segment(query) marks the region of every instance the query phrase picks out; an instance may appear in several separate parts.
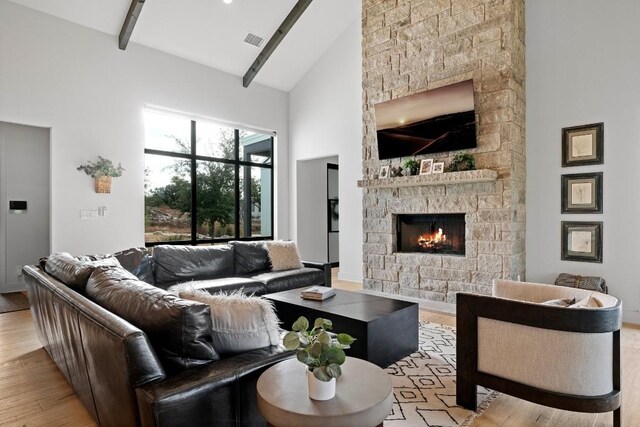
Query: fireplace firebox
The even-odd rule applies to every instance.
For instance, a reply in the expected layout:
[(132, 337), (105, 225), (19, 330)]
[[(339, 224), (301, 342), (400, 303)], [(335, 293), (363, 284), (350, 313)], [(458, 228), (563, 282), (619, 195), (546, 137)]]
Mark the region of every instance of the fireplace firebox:
[(449, 214), (397, 214), (397, 252), (406, 252), (433, 253), (455, 255), (465, 255), (465, 213), (453, 213)]

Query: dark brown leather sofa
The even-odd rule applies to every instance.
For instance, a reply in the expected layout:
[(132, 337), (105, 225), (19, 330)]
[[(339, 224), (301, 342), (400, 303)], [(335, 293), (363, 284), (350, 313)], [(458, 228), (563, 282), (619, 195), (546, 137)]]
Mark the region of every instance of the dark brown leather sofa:
[(32, 315), (35, 321), (38, 338), (87, 409), (101, 426), (261, 426), (266, 424), (256, 408), (255, 384), (260, 373), (269, 366), (293, 355), (276, 346), (263, 348), (222, 359), (200, 366), (171, 373), (165, 368), (145, 332), (100, 306), (43, 271), (38, 266), (26, 266), (24, 269)]
[[(165, 343), (158, 343), (151, 330), (134, 319), (125, 320), (117, 305), (112, 308), (97, 299), (89, 290), (95, 274), (91, 274), (86, 290), (62, 282), (38, 266), (26, 266), (24, 270), (31, 309), (39, 339), (89, 412), (101, 426), (260, 426), (267, 425), (257, 410), (255, 384), (260, 374), (270, 366), (294, 355), (277, 346), (266, 347), (220, 359), (217, 355), (199, 365), (178, 369), (167, 362)], [(255, 271), (244, 274), (234, 266), (235, 277), (256, 282), (261, 294), (289, 288), (319, 284), (319, 274), (302, 269), (302, 275), (289, 271), (292, 282), (283, 281), (286, 272)], [(151, 293), (165, 292), (164, 298), (177, 298), (161, 289), (144, 283), (118, 267), (124, 279), (132, 282), (120, 288), (140, 287)], [(202, 281), (208, 285), (202, 287), (211, 291), (236, 289), (235, 287), (211, 286), (225, 283), (228, 278), (213, 277)], [(117, 304), (113, 291), (108, 288), (104, 294)], [(326, 272), (321, 264), (316, 268), (323, 280)], [(311, 284), (299, 278), (306, 276), (317, 282)], [(206, 329), (204, 322), (198, 327)], [(102, 267), (106, 271), (114, 267)]]

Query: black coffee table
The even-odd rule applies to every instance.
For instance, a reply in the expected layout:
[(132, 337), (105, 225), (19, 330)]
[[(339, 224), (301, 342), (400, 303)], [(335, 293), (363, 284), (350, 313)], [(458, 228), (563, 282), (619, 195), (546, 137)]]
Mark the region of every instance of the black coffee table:
[(300, 298), (301, 288), (266, 295), (263, 297), (274, 302), (279, 319), (283, 322), (282, 327), (288, 331), (299, 316), (304, 316), (312, 323), (319, 316), (333, 321), (333, 331), (348, 333), (357, 339), (346, 353), (350, 356), (363, 359), (384, 368), (410, 354), (418, 349), (418, 321), (419, 313), (418, 304), (409, 302), (355, 292), (336, 290), (336, 296), (323, 301), (313, 301)]

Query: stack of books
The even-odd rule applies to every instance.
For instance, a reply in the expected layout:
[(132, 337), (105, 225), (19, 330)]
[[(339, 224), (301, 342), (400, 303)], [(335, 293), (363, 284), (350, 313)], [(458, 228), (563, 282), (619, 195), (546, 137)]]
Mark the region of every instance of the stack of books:
[(313, 300), (317, 300), (321, 301), (329, 298), (335, 296), (335, 290), (331, 288), (322, 286), (315, 286), (310, 288), (304, 289), (301, 293), (301, 298), (306, 299)]

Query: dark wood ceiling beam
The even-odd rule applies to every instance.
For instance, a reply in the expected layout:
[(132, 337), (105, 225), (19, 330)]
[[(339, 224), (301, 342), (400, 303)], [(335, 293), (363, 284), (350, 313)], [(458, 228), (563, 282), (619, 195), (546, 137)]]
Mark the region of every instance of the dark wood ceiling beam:
[(125, 50), (127, 46), (140, 14), (145, 1), (146, 0), (132, 0), (131, 4), (126, 17), (119, 35), (119, 47), (121, 50)]
[(312, 0), (298, 0), (298, 1), (265, 46), (244, 76), (243, 79), (243, 87), (247, 88), (256, 76), (259, 71), (269, 58), (306, 9), (311, 4)]

